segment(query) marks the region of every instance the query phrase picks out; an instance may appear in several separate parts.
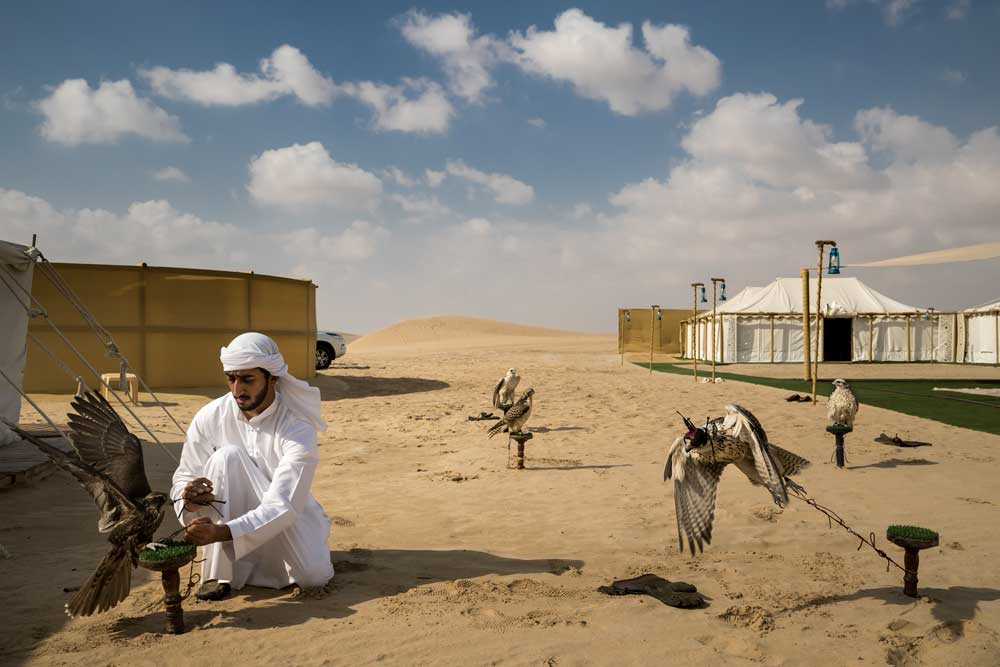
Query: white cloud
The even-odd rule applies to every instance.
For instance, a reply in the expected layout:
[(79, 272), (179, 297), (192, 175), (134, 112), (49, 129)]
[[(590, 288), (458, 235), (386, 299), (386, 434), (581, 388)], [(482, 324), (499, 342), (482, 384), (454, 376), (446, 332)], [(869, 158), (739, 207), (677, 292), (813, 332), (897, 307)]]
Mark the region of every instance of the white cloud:
[(962, 20), (966, 18), (971, 6), (971, 0), (956, 0), (949, 5), (946, 11), (946, 15), (949, 20)]
[[(915, 10), (920, 0), (867, 0), (868, 3), (879, 8), (883, 16), (884, 22), (891, 27), (896, 27), (906, 20)], [(826, 8), (835, 11), (840, 11), (859, 0), (826, 0)], [(958, 0), (960, 4), (964, 0)]]
[(486, 173), (469, 166), (459, 160), (447, 162), (446, 171), (450, 175), (484, 187), (490, 191), (498, 203), (518, 206), (530, 203), (535, 198), (533, 187), (508, 175), (496, 173)]
[(249, 163), (250, 182), (246, 188), (256, 203), (292, 210), (304, 210), (318, 208), (334, 208), (352, 210), (371, 209), (375, 207), (382, 192), (382, 182), (374, 175), (356, 165), (336, 162), (320, 142), (312, 142), (304, 145), (296, 144), (284, 148), (268, 150), (253, 158)]
[(295, 47), (285, 44), (274, 50), (269, 58), (262, 59), (259, 64), (260, 74), (240, 74), (230, 63), (219, 63), (212, 70), (196, 71), (185, 69), (172, 70), (163, 66), (140, 70), (141, 75), (148, 80), (156, 93), (167, 98), (185, 100), (208, 106), (238, 106), (263, 102), (287, 95), (295, 96), (301, 103), (310, 106), (329, 105), (334, 97), (338, 88), (334, 82), (317, 71), (302, 52)]
[(362, 101), (374, 111), (375, 116), (373, 124), (377, 130), (408, 132), (422, 134), (445, 133), (455, 112), (440, 85), (429, 80), (404, 78), (402, 85), (395, 86), (369, 81), (343, 84), (343, 92)]
[(233, 225), (203, 220), (198, 216), (178, 212), (165, 199), (133, 203), (124, 215), (101, 209), (84, 209), (57, 211), (46, 200), (15, 190), (0, 189), (0, 219), (4, 219), (5, 233), (11, 240), (30, 239), (32, 234), (38, 234), (38, 243), (51, 261), (119, 263), (133, 265), (141, 261), (162, 265), (220, 268), (246, 268), (259, 248), (248, 242), (238, 242), (248, 236)]
[(536, 118), (531, 118), (526, 121), (529, 124), (537, 128), (546, 128), (546, 121), (539, 117), (534, 117)]
[(408, 188), (412, 188), (417, 185), (417, 181), (395, 166), (391, 166), (382, 171), (384, 177), (402, 187)]
[(431, 16), (417, 10), (411, 10), (401, 17), (399, 25), (402, 35), (408, 42), (441, 60), (448, 80), (448, 86), (453, 94), (473, 103), (482, 102), (483, 92), (494, 85), (490, 71), (491, 67), (506, 57), (507, 46), (492, 36), (477, 36), (470, 15), (456, 13)]
[(493, 227), (492, 223), (488, 220), (483, 218), (470, 218), (459, 225), (463, 232), (474, 235), (479, 236), (487, 235), (492, 231)]
[(967, 75), (962, 71), (950, 68), (946, 68), (940, 72), (939, 77), (941, 80), (954, 85), (961, 85), (966, 81)]
[(922, 161), (927, 162), (937, 162), (953, 159), (960, 145), (958, 139), (946, 128), (932, 125), (914, 116), (900, 115), (889, 107), (864, 110), (856, 114), (854, 126), (858, 133), (874, 150), (888, 152), (898, 160), (906, 162)]
[(448, 174), (444, 171), (436, 171), (429, 169), (425, 169), (425, 179), (430, 188), (435, 188), (439, 187)]
[(128, 79), (115, 82), (102, 81), (95, 91), (84, 79), (68, 79), (55, 88), (49, 96), (37, 102), (36, 107), (46, 117), (39, 131), (47, 140), (68, 145), (114, 143), (124, 136), (133, 135), (160, 142), (185, 142), (189, 141), (180, 128), (179, 120), (145, 98), (138, 97)]
[(446, 205), (442, 204), (435, 195), (429, 198), (412, 195), (406, 195), (397, 193), (390, 197), (405, 213), (409, 222), (441, 221), (451, 216), (452, 212)]
[(509, 41), (515, 52), (514, 62), (527, 72), (571, 83), (578, 95), (592, 99), (606, 101), (614, 112), (629, 116), (668, 108), (676, 95), (685, 92), (698, 96), (705, 95), (719, 85), (721, 70), (720, 60), (706, 48), (690, 44), (688, 28), (671, 24), (658, 26), (646, 21), (642, 26), (644, 49), (634, 48), (632, 25), (624, 23), (612, 28), (591, 18), (578, 9), (570, 9), (555, 18), (554, 31), (542, 31), (532, 26), (524, 34), (513, 32)]
[(338, 233), (331, 233), (311, 227), (298, 230), (281, 235), (279, 239), (285, 247), (295, 248), (299, 249), (298, 254), (305, 262), (312, 260), (326, 261), (335, 260), (358, 262), (369, 259), (375, 255), (381, 242), (391, 234), (385, 228), (365, 220), (356, 220)]
[(191, 183), (191, 179), (184, 171), (177, 167), (171, 166), (167, 166), (153, 173), (154, 180), (161, 182)]

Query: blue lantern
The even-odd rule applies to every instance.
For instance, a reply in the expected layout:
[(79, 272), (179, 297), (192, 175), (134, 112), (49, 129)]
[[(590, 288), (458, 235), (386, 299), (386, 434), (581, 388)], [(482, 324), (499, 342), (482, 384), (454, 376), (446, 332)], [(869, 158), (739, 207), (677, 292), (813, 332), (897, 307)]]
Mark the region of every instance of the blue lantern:
[(925, 321), (929, 321), (935, 309), (932, 307), (926, 310), (923, 318)]
[(661, 321), (662, 319), (662, 311), (659, 309), (657, 309), (657, 311), (656, 316), (658, 321)]
[(625, 311), (625, 316), (626, 322), (630, 322), (631, 320), (630, 311), (628, 310)]
[(706, 293), (706, 289), (704, 285), (702, 285), (701, 288), (701, 303), (705, 304), (709, 302), (707, 302)]
[(828, 275), (838, 275), (841, 273), (840, 268), (840, 257), (838, 247), (830, 247)]
[(720, 301), (726, 301), (726, 283), (724, 282), (722, 283), (721, 284), (721, 290)]

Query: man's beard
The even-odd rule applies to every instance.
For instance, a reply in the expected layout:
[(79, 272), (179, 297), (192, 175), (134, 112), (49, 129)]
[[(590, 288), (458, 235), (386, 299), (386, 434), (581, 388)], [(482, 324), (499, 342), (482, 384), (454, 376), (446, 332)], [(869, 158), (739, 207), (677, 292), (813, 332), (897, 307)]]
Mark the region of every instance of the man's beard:
[(240, 410), (244, 412), (254, 411), (263, 403), (267, 396), (268, 388), (266, 385), (257, 396), (251, 396), (248, 403), (242, 404), (237, 401), (237, 405)]

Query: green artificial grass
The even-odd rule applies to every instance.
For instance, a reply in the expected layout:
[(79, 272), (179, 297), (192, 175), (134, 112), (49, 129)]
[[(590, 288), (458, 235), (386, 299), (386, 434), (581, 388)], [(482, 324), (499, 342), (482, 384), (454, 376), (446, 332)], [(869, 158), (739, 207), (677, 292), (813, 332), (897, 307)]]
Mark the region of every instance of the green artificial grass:
[(937, 532), (925, 528), (907, 525), (890, 525), (887, 530), (887, 539), (899, 538), (915, 540), (933, 541), (938, 540), (939, 536)]
[[(1000, 380), (893, 380), (861, 379), (849, 381), (860, 403), (899, 412), (969, 429), (1000, 435), (1000, 397), (967, 394), (945, 391), (932, 391), (936, 388), (1000, 388)], [(722, 372), (717, 365), (716, 376), (731, 381), (744, 382), (777, 388), (797, 393), (811, 394), (811, 383), (800, 379), (772, 378)], [(670, 363), (653, 363), (653, 370), (691, 376), (693, 371), (690, 367), (683, 367)], [(817, 395), (829, 396), (833, 389), (830, 379), (820, 379), (817, 384)], [(705, 368), (699, 368), (699, 376), (706, 377)], [(646, 363), (634, 362), (638, 367), (649, 367)]]
[(169, 540), (163, 540), (158, 543), (166, 545), (158, 549), (151, 549), (147, 547), (140, 552), (140, 560), (148, 562), (153, 562), (169, 560), (176, 557), (184, 556), (194, 554), (196, 550), (196, 546), (194, 544)]

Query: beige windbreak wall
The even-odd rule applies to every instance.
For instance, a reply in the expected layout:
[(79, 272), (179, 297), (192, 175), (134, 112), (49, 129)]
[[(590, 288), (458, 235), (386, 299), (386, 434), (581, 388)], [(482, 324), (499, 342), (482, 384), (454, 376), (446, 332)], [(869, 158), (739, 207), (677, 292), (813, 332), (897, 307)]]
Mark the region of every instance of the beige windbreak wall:
[(655, 311), (649, 307), (641, 308), (626, 308), (618, 310), (618, 353), (633, 352), (650, 352), (651, 335), (654, 353), (675, 354), (681, 352), (681, 322), (692, 315), (692, 310), (672, 309), (660, 309), (661, 319), (654, 319)]
[[(150, 387), (224, 386), (218, 350), (241, 332), (256, 331), (269, 335), (278, 343), (291, 373), (300, 378), (314, 378), (316, 334), (315, 285), (309, 281), (256, 274), (164, 267), (53, 263), (54, 267), (100, 324), (112, 335), (120, 350)], [(70, 341), (100, 373), (119, 372), (119, 360), (108, 357), (100, 340), (42, 271), (36, 271), (31, 292)], [(29, 339), (25, 391), (61, 393), (76, 391), (76, 382), (39, 346)], [(41, 317), (31, 321), (29, 331), (91, 387), (99, 386), (95, 377)]]

